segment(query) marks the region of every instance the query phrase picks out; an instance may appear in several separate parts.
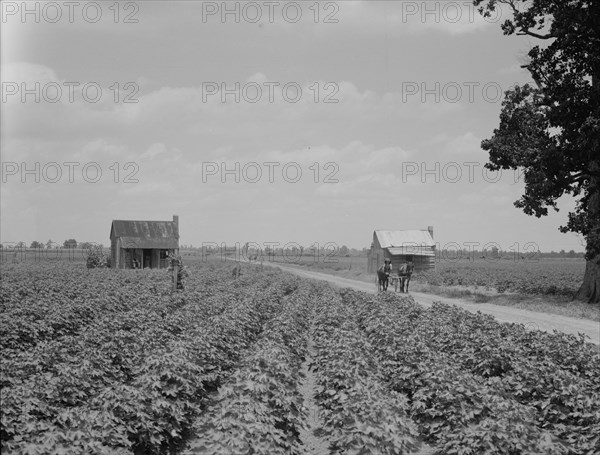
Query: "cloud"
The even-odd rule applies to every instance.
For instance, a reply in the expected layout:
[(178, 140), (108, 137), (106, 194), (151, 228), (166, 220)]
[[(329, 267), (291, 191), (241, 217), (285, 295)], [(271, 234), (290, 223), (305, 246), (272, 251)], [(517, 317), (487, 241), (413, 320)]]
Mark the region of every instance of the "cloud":
[(87, 143), (79, 150), (74, 153), (74, 158), (80, 160), (91, 160), (102, 161), (119, 159), (123, 159), (131, 155), (131, 154), (127, 146), (123, 145), (111, 144), (105, 139), (99, 138)]
[(482, 139), (476, 136), (471, 131), (451, 139), (443, 147), (444, 156), (452, 157), (470, 155), (479, 158), (479, 160), (487, 161), (487, 153), (483, 152), (481, 148), (481, 143)]
[[(3, 63), (0, 67), (0, 72), (3, 83), (11, 82), (15, 82), (19, 84), (24, 83), (28, 89), (30, 88), (36, 83), (43, 85), (49, 82), (57, 82), (59, 79), (54, 70), (44, 65), (33, 63), (20, 61), (20, 62)], [(11, 99), (9, 96), (7, 99)]]
[(140, 158), (145, 159), (153, 159), (159, 155), (165, 154), (167, 153), (167, 149), (164, 143), (153, 143), (144, 153), (140, 155)]
[(502, 17), (506, 17), (506, 13), (499, 8), (496, 16), (483, 19), (471, 2), (451, 1), (418, 1), (382, 2), (364, 0), (364, 1), (341, 2), (339, 15), (341, 23), (348, 25), (358, 25), (379, 30), (384, 27), (399, 34), (422, 35), (434, 32), (453, 35), (471, 34), (501, 23)]
[[(401, 93), (393, 91), (379, 93), (367, 88), (361, 89), (351, 81), (328, 82), (324, 81), (296, 83), (287, 93), (283, 85), (266, 87), (270, 77), (258, 71), (247, 78), (254, 86), (262, 86), (262, 95), (257, 102), (248, 99), (250, 91), (231, 83), (218, 83), (219, 94), (209, 91), (206, 85), (178, 87), (165, 86), (153, 91), (139, 93), (139, 103), (116, 104), (106, 95), (101, 105), (80, 101), (73, 103), (9, 103), (2, 108), (11, 120), (3, 128), (6, 136), (12, 139), (38, 138), (43, 141), (70, 142), (68, 149), (80, 148), (101, 130), (105, 143), (116, 143), (131, 150), (147, 149), (151, 143), (176, 143), (183, 154), (193, 153), (210, 154), (217, 150), (238, 150), (243, 147), (248, 154), (276, 149), (283, 142), (295, 148), (301, 142), (307, 145), (328, 142), (348, 142), (347, 130), (352, 131), (363, 142), (380, 130), (397, 135), (387, 127), (397, 121), (403, 126), (418, 122), (425, 124), (457, 113), (465, 108), (459, 103), (425, 103), (417, 96), (408, 99)], [(40, 68), (34, 71), (30, 69), (30, 74), (45, 74), (50, 78), (54, 77), (52, 70)], [(220, 93), (222, 84), (238, 93), (224, 95)], [(48, 123), (47, 118), (61, 118), (60, 122)], [(149, 144), (140, 143), (149, 137)]]

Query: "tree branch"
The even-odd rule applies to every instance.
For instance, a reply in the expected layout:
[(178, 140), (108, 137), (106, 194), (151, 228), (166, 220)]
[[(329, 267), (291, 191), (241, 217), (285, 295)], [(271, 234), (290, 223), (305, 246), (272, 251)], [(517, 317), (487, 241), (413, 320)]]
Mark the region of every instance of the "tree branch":
[[(530, 31), (529, 28), (524, 28), (523, 26), (519, 26), (521, 31), (516, 33), (517, 36), (524, 36), (526, 35), (540, 39), (545, 40), (553, 38), (557, 38), (558, 36), (551, 33), (543, 34), (539, 34), (535, 32)], [(502, 3), (509, 5), (513, 12), (513, 16), (516, 22), (520, 22), (516, 18), (520, 17), (521, 13), (515, 4), (514, 0), (498, 0)]]
[(522, 31), (517, 33), (517, 36), (522, 36), (526, 35), (534, 37), (540, 39), (544, 40), (554, 38), (558, 38), (558, 36), (554, 34), (550, 33), (543, 35), (537, 34), (539, 33), (532, 32), (527, 29), (521, 29)]

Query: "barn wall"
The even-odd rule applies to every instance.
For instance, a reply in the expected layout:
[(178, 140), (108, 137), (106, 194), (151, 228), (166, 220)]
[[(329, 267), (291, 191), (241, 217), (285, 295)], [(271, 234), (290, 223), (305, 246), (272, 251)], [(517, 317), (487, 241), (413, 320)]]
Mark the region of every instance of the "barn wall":
[[(134, 254), (138, 259), (142, 264), (143, 258), (143, 248), (138, 248), (134, 249), (130, 248), (123, 248), (123, 243), (121, 238), (113, 238), (111, 241), (111, 268), (128, 269), (133, 269), (133, 260)], [(156, 248), (158, 249), (153, 249), (151, 254), (152, 268), (163, 269), (168, 267), (168, 261), (165, 259), (161, 259), (161, 251), (165, 250), (171, 254), (178, 251), (174, 249), (166, 249)], [(147, 267), (149, 264), (143, 264), (143, 267)]]
[(116, 254), (117, 254), (119, 267), (120, 269), (124, 268), (124, 257), (122, 245), (122, 239), (119, 238), (117, 241), (117, 249)]
[(367, 272), (371, 273), (375, 273), (383, 262), (385, 258), (384, 251), (381, 247), (378, 239), (375, 233), (373, 233), (373, 238), (371, 248), (368, 254)]
[(404, 256), (393, 256), (388, 254), (389, 258), (391, 259), (392, 269), (392, 275), (397, 275), (398, 271), (400, 267), (406, 260)]
[(382, 249), (381, 244), (380, 246), (379, 240), (376, 234), (374, 232), (373, 235), (373, 239), (372, 243), (374, 248), (377, 249)]
[(133, 269), (133, 262), (134, 252), (136, 253), (139, 261), (141, 262), (142, 258), (141, 253), (142, 250), (140, 249), (120, 248), (120, 261), (121, 265), (120, 268), (125, 269)]
[[(412, 259), (414, 267), (414, 273), (417, 273), (425, 271), (432, 270), (435, 266), (434, 257), (420, 256), (413, 255)], [(408, 257), (405, 255), (397, 255), (393, 256), (389, 255), (391, 259), (393, 274), (396, 274), (402, 264), (406, 262)]]
[(431, 270), (435, 268), (435, 257), (419, 256), (413, 256), (413, 262), (415, 266), (415, 273)]
[(380, 248), (376, 249), (373, 249), (369, 252), (368, 257), (368, 273), (375, 273), (378, 269), (383, 263), (385, 258), (385, 251)]
[[(407, 260), (407, 256), (403, 255), (391, 255), (387, 250), (381, 249), (376, 250), (374, 249), (369, 252), (368, 259), (368, 273), (375, 273), (381, 265), (383, 265), (385, 259), (390, 257), (391, 261), (393, 274), (396, 274), (402, 264), (404, 264)], [(435, 269), (435, 257), (419, 256), (412, 255), (412, 257), (415, 268), (413, 272), (417, 273)]]
[(120, 269), (124, 269), (126, 265), (125, 249), (123, 247), (123, 243), (122, 239), (119, 238), (119, 252), (118, 250), (119, 258), (119, 267)]
[(119, 267), (118, 260), (118, 254), (117, 256), (118, 248), (118, 239), (114, 238), (111, 238), (111, 268), (117, 268)]
[(122, 243), (121, 246), (119, 250), (120, 260), (120, 268), (125, 270), (127, 261), (126, 249), (124, 248), (122, 248)]

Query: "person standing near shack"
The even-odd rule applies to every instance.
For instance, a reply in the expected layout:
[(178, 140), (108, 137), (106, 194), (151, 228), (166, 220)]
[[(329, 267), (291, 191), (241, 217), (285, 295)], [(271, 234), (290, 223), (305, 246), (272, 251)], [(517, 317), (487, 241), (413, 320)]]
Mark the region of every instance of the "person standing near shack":
[(179, 254), (167, 253), (167, 258), (169, 265), (167, 272), (174, 272), (175, 268), (177, 275), (175, 279), (176, 281), (176, 290), (183, 290), (184, 288), (183, 281), (188, 275), (187, 269), (186, 271), (181, 257)]

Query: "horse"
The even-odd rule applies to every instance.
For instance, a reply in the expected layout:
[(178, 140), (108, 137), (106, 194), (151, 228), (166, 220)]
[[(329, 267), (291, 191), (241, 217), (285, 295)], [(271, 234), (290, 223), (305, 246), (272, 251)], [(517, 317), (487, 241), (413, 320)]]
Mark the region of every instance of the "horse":
[(400, 291), (403, 292), (408, 293), (408, 289), (412, 274), (414, 270), (414, 264), (411, 262), (406, 262), (399, 267), (398, 274)]
[(377, 276), (378, 290), (381, 291), (386, 291), (388, 286), (389, 280), (388, 274), (382, 271), (383, 270), (378, 270), (377, 272)]
[(387, 291), (388, 286), (389, 282), (389, 272), (385, 272), (385, 266), (382, 266), (378, 269), (377, 274), (377, 279), (378, 287), (379, 291)]

